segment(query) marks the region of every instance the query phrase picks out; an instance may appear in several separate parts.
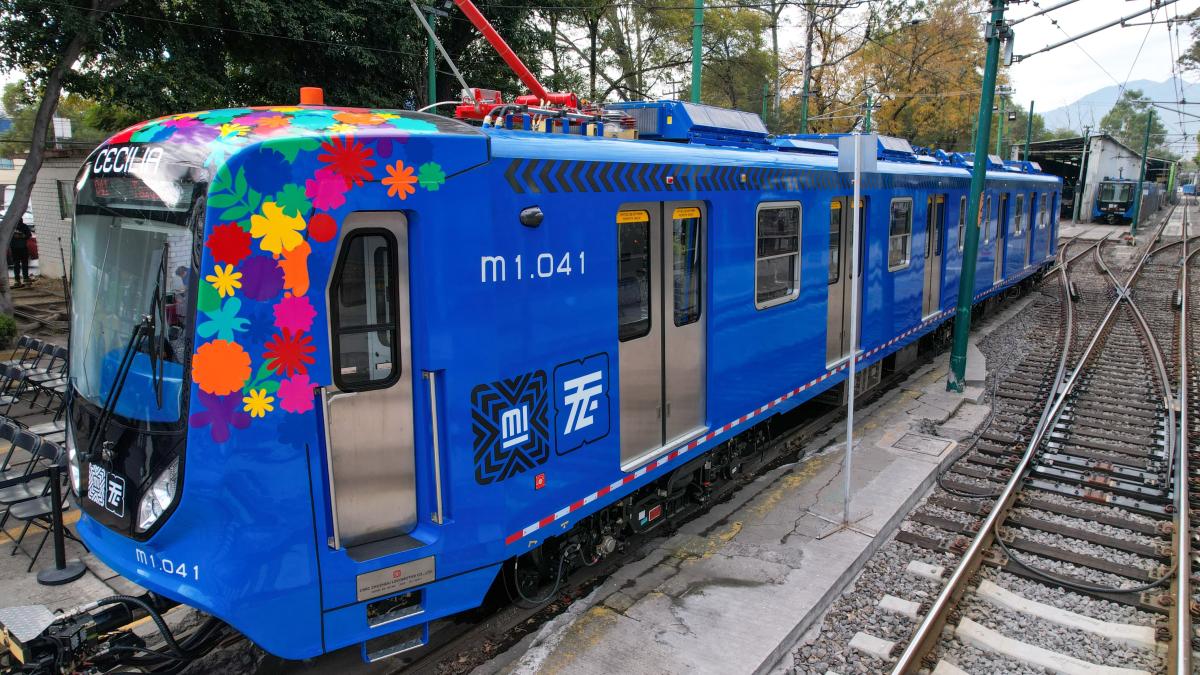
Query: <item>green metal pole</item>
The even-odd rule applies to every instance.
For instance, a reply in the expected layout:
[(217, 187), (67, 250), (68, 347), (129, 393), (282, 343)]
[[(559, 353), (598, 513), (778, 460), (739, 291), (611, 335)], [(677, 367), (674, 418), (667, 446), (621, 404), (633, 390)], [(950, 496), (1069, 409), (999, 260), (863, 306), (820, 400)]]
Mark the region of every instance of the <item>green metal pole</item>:
[(1031, 100), (1029, 108), (1027, 123), (1027, 132), (1023, 158), (1025, 161), (1029, 161), (1032, 132), (1034, 108), (1034, 101)]
[[(435, 44), (432, 36), (427, 36), (427, 92), (428, 99), (427, 104), (432, 105), (437, 102), (437, 86), (436, 73), (437, 57)], [(436, 29), (436, 15), (432, 13), (427, 16), (431, 30)]]
[(1141, 168), (1135, 194), (1134, 211), (1131, 227), (1131, 233), (1133, 237), (1137, 237), (1137, 231), (1140, 218), (1143, 185), (1146, 175), (1150, 134), (1151, 127), (1154, 120), (1154, 111), (1150, 110), (1147, 115), (1146, 127), (1142, 152), (1142, 157)]
[(814, 13), (810, 3), (806, 1), (805, 6), (807, 18), (805, 41), (805, 60), (803, 70), (803, 81), (800, 116), (799, 133), (808, 134), (808, 114), (810, 86), (811, 56), (812, 35), (814, 27)]
[(702, 54), (702, 45), (704, 0), (695, 0), (692, 37), (692, 73), (691, 102), (698, 104), (701, 100)]
[(802, 92), (802, 97), (800, 115), (799, 133), (803, 134), (808, 134), (808, 116), (809, 94), (809, 80), (806, 69)]
[(871, 134), (872, 122), (871, 114), (872, 112), (872, 96), (868, 92), (866, 100), (866, 108), (864, 122), (864, 133)]
[(762, 104), (762, 118), (765, 124), (767, 119), (768, 111), (769, 83), (764, 83), (763, 87)]
[(1077, 223), (1079, 222), (1082, 214), (1082, 205), (1084, 188), (1085, 170), (1085, 166), (1090, 140), (1090, 126), (1085, 126), (1085, 133), (1083, 139), (1083, 147), (1081, 151), (1079, 172), (1074, 191), (1074, 203), (1073, 216), (1072, 220)]
[(1176, 181), (1176, 175), (1177, 163), (1172, 163), (1171, 166), (1168, 181), (1167, 194), (1173, 197), (1176, 189), (1175, 185)]
[(985, 183), (987, 164), (988, 135), (984, 130), (991, 129), (991, 118), (997, 74), (1005, 0), (991, 0), (991, 12), (983, 84), (978, 116), (979, 120), (976, 138), (968, 205), (969, 225), (966, 229), (956, 313), (954, 322), (953, 343), (947, 389), (958, 392), (963, 392), (967, 356), (968, 336), (971, 324), (971, 310), (975, 284), (976, 258), (978, 253), (980, 204)]
[(1002, 96), (999, 103), (999, 117), (997, 121), (997, 133), (995, 154), (1004, 159), (1002, 151), (1002, 141), (1004, 134), (1006, 98)]

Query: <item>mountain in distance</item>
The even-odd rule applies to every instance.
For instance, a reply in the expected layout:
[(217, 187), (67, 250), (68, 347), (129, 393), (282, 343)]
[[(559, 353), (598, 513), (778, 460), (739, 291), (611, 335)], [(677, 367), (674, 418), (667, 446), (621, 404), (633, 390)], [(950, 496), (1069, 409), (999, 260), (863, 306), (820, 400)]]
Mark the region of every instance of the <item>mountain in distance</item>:
[[(1049, 130), (1064, 128), (1072, 129), (1082, 134), (1084, 125), (1091, 126), (1093, 132), (1117, 100), (1120, 90), (1116, 84), (1092, 92), (1070, 104), (1041, 113)], [(1126, 89), (1141, 91), (1144, 97), (1193, 114), (1200, 114), (1200, 106), (1186, 106), (1182, 108), (1164, 102), (1174, 102), (1180, 98), (1172, 77), (1161, 82), (1146, 80), (1131, 80)], [(1155, 113), (1171, 134), (1185, 133), (1190, 130), (1179, 126), (1180, 115), (1157, 107)], [(1200, 103), (1200, 84), (1177, 79), (1186, 101)]]

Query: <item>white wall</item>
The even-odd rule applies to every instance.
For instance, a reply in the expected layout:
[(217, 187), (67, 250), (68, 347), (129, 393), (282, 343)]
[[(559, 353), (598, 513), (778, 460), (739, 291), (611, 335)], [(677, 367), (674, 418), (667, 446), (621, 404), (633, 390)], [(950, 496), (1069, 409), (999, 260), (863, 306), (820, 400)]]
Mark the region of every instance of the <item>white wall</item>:
[[(46, 157), (38, 174), (30, 200), (33, 212), (39, 251), (39, 272), (41, 276), (61, 278), (63, 274), (63, 255), (70, 266), (71, 226), (71, 208), (73, 204), (67, 203), (65, 211), (60, 203), (59, 182), (63, 182), (70, 201), (74, 182), (80, 166), (86, 158), (85, 153), (72, 153), (66, 156)], [(63, 254), (59, 252), (59, 239), (61, 239)]]
[(1139, 174), (1141, 166), (1141, 157), (1107, 137), (1099, 136), (1090, 139), (1088, 162), (1085, 180), (1084, 199), (1080, 216), (1081, 220), (1087, 221), (1091, 219), (1091, 214), (1099, 184), (1103, 179), (1122, 177), (1135, 180)]

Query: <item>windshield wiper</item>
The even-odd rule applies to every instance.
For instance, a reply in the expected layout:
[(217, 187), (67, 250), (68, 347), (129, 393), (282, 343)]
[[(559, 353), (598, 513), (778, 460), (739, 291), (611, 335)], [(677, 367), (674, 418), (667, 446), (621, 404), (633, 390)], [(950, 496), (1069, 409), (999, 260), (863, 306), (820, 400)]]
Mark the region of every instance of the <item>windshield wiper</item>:
[(152, 295), (149, 314), (143, 315), (135, 327), (122, 354), (114, 379), (88, 443), (87, 456), (93, 459), (97, 450), (103, 450), (102, 458), (111, 463), (111, 444), (103, 443), (104, 432), (113, 414), (137, 355), (142, 349), (143, 343), (149, 341), (148, 355), (150, 360), (152, 381), (157, 407), (162, 409), (163, 381), (165, 377), (165, 365), (158, 356), (166, 334), (160, 334), (160, 326), (165, 328), (167, 323), (165, 315), (166, 308), (163, 293), (167, 278), (166, 274), (169, 248), (168, 244), (164, 242), (154, 291)]

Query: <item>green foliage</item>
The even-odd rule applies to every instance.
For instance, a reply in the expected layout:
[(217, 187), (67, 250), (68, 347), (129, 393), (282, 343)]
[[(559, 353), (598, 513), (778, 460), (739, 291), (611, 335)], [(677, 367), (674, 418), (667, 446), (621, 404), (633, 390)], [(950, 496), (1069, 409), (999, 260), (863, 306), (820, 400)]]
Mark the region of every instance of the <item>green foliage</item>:
[(1101, 121), (1101, 128), (1115, 137), (1130, 148), (1140, 153), (1144, 143), (1148, 119), (1150, 135), (1149, 141), (1150, 155), (1161, 157), (1171, 155), (1164, 146), (1168, 130), (1157, 118), (1150, 103), (1139, 90), (1126, 90), (1121, 98)]
[[(1, 100), (5, 112), (13, 121), (13, 126), (0, 137), (0, 156), (10, 157), (28, 151), (32, 136), (37, 99), (22, 80), (5, 85)], [(97, 120), (108, 121), (95, 113), (100, 107), (96, 103), (77, 95), (68, 94), (60, 100), (56, 116), (71, 120), (73, 138), (63, 144), (87, 146), (94, 145), (108, 136), (116, 127), (96, 127)], [(52, 127), (48, 132), (45, 142), (49, 146), (55, 142)]]
[(17, 334), (17, 324), (12, 316), (5, 314), (0, 314), (0, 349), (8, 349), (12, 347)]

